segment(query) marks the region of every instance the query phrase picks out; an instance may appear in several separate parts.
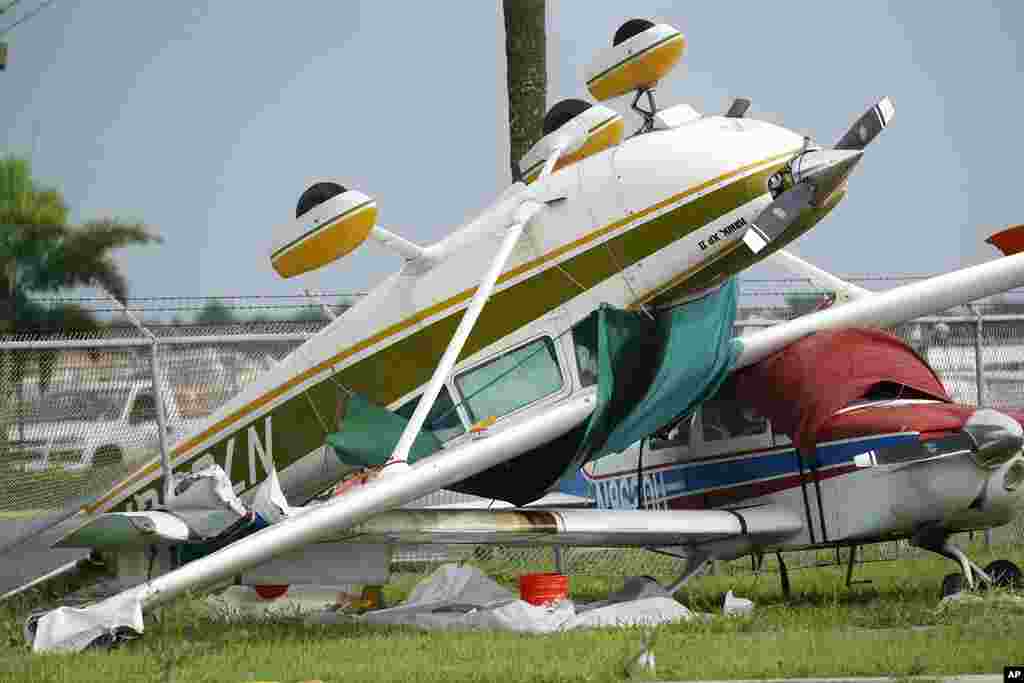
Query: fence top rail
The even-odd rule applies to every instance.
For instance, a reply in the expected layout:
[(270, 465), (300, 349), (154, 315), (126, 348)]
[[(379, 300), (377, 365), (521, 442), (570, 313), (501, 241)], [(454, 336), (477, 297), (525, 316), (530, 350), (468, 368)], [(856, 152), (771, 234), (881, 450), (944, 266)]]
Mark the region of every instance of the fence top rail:
[(117, 339), (57, 339), (18, 341), (0, 339), (0, 350), (8, 350), (98, 348), (148, 347), (154, 344), (167, 345), (200, 345), (238, 343), (273, 342), (303, 342), (313, 337), (316, 333), (293, 332), (287, 333), (240, 334), (193, 336), (176, 336), (150, 338), (142, 337), (129, 337)]
[[(0, 337), (0, 350), (121, 348), (130, 347), (148, 347), (155, 343), (169, 345), (197, 345), (268, 342), (304, 342), (316, 335), (316, 331), (301, 331), (299, 332), (218, 334), (208, 335), (167, 336), (157, 335), (153, 338), (140, 336), (113, 338), (45, 339), (25, 340), (9, 337)], [(949, 316), (924, 316), (904, 324), (970, 323), (983, 322), (1024, 322), (1024, 314), (1003, 314), (985, 315), (976, 316), (971, 315)], [(734, 324), (741, 328), (773, 326), (786, 320), (762, 319), (740, 319)]]
[[(926, 324), (949, 323), (976, 323), (979, 319), (983, 322), (1024, 322), (1024, 314), (999, 314), (987, 315), (983, 314), (979, 316), (968, 315), (950, 316), (926, 316), (914, 319), (901, 324), (922, 323)], [(740, 319), (734, 324), (739, 327), (769, 327), (782, 322), (788, 322), (788, 320), (776, 320), (756, 319), (746, 320)]]

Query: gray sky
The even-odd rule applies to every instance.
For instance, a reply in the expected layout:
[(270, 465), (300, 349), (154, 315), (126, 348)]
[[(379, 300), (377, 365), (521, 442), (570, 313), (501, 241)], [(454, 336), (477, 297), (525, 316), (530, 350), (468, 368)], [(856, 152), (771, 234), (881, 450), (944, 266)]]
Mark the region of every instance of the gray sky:
[[(165, 245), (120, 251), (133, 296), (295, 294), (304, 287), (343, 292), (368, 288), (399, 265), (398, 258), (373, 245), (312, 275), (284, 281), (268, 265), (272, 228), (293, 217), (298, 195), (314, 180), (330, 176), (378, 198), (381, 223), (420, 243), (436, 240), (487, 203), (509, 182), (503, 29), (499, 2), (294, 2), (59, 0), (9, 36), (9, 68), (0, 75), (0, 125), (4, 152), (32, 154), (37, 177), (61, 188), (78, 221), (108, 215), (143, 220), (165, 237)], [(549, 102), (585, 94), (583, 70), (623, 21), (634, 16), (672, 23), (688, 36), (686, 63), (661, 84), (658, 103), (688, 102), (704, 112), (723, 111), (735, 95), (753, 98), (752, 116), (769, 118), (831, 145), (879, 96), (891, 95), (897, 111), (894, 123), (873, 145), (852, 179), (850, 195), (830, 217), (794, 246), (799, 254), (838, 274), (934, 273), (995, 255), (980, 239), (1000, 227), (1024, 221), (1020, 200), (1022, 49), (1009, 30), (1024, 26), (1024, 4), (1018, 1), (957, 3), (915, 2), (598, 2), (548, 0)], [(625, 111), (629, 101), (622, 97), (611, 105)], [(761, 267), (752, 276), (778, 274)]]

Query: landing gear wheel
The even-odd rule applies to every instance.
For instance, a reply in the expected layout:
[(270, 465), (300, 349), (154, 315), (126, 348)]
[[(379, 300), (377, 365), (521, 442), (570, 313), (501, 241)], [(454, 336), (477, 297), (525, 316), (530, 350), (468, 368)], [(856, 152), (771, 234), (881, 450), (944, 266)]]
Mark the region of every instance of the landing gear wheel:
[(963, 591), (966, 587), (966, 580), (962, 573), (952, 573), (945, 576), (942, 582), (941, 589), (941, 599)]
[(1006, 588), (1014, 590), (1019, 590), (1024, 589), (1024, 577), (1020, 568), (1012, 562), (1004, 559), (1000, 559), (992, 562), (984, 568), (985, 573), (992, 577), (994, 586), (1001, 588)]

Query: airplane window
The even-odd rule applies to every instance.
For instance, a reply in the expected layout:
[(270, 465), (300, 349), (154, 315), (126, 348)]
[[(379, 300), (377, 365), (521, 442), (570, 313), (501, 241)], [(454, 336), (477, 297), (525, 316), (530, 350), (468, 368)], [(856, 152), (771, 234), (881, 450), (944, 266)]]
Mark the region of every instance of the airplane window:
[[(433, 406), (426, 419), (425, 426), (433, 432), (443, 442), (454, 438), (464, 433), (465, 429), (459, 417), (447, 386), (442, 388)], [(395, 413), (410, 420), (421, 397), (417, 396), (396, 409)]]
[(513, 350), (457, 376), (455, 381), (473, 421), (505, 415), (559, 390), (564, 385), (552, 339), (545, 337)]
[(716, 398), (708, 401), (703, 404), (701, 412), (702, 418), (703, 440), (707, 442), (743, 436), (761, 435), (767, 432), (767, 420), (750, 407), (734, 400)]
[(596, 384), (598, 379), (597, 334), (596, 317), (591, 316), (575, 326), (572, 331), (579, 376), (581, 386), (586, 387)]

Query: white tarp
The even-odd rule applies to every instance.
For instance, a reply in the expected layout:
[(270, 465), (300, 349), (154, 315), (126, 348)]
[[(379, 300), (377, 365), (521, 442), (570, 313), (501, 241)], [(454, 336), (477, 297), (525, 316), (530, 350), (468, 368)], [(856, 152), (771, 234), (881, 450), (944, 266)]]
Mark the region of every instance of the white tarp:
[[(407, 601), (398, 607), (370, 612), (360, 618), (366, 623), (388, 625), (408, 625), (429, 630), (440, 629), (489, 629), (533, 633), (547, 633), (581, 628), (650, 625), (693, 619), (696, 615), (673, 599), (654, 581), (640, 577), (628, 578), (625, 588), (603, 602), (579, 605), (570, 600), (564, 600), (548, 606), (536, 606), (518, 599), (514, 593), (494, 582), (475, 568), (449, 564), (441, 567), (416, 587)], [(335, 623), (344, 619), (338, 615), (326, 614), (311, 618), (320, 623)]]
[(35, 634), (26, 633), (26, 640), (32, 642), (32, 649), (34, 653), (51, 652), (80, 652), (99, 638), (106, 636), (113, 639), (129, 630), (137, 635), (142, 633), (144, 628), (141, 601), (119, 595), (85, 608), (60, 607), (45, 614), (35, 623)]
[(214, 538), (246, 516), (248, 512), (233, 490), (232, 482), (224, 470), (217, 465), (211, 465), (197, 472), (178, 478), (175, 484), (175, 493), (166, 504), (165, 509), (183, 520), (198, 538)]
[(294, 508), (289, 505), (280, 487), (276, 469), (271, 469), (267, 477), (258, 487), (251, 505), (252, 510), (269, 524), (272, 525), (301, 512), (302, 508)]

